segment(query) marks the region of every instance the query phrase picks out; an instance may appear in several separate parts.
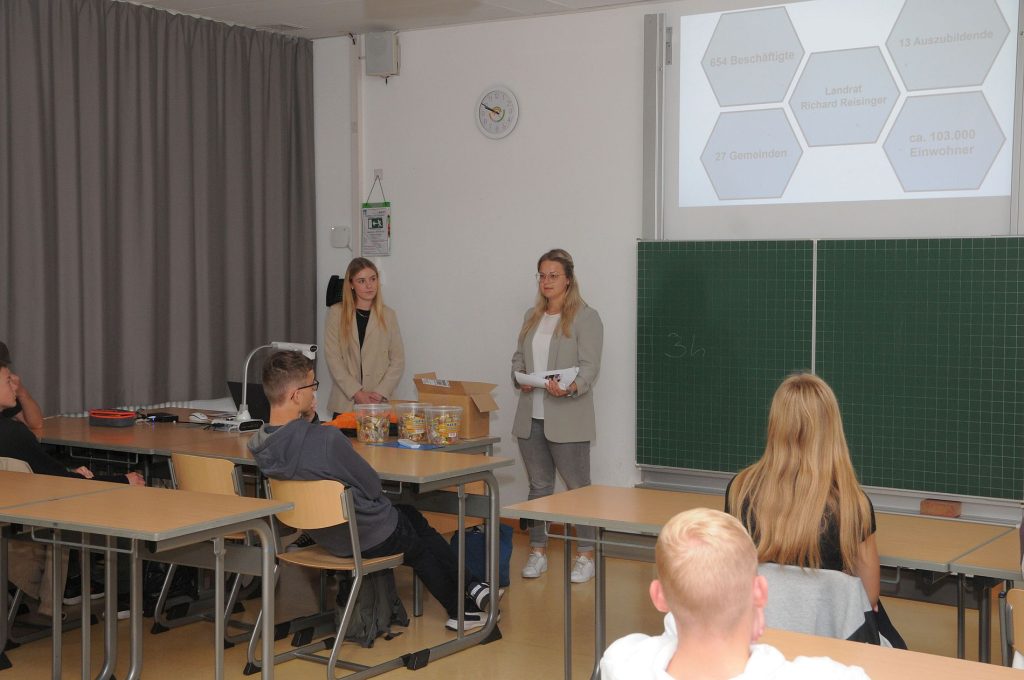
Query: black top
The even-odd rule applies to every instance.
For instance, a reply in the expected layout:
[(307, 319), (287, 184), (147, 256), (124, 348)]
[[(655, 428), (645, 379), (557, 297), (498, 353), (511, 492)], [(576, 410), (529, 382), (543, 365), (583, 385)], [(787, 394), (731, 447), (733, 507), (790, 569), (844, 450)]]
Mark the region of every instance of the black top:
[(19, 401), (16, 400), (16, 405), (12, 407), (0, 411), (0, 418), (12, 418), (18, 414), (22, 412), (23, 408)]
[(356, 309), (356, 319), (360, 348), (363, 346), (366, 330), (371, 313), (371, 310), (366, 310)]
[(10, 418), (0, 418), (0, 456), (14, 458), (26, 462), (32, 469), (33, 473), (66, 477), (81, 478), (81, 476), (68, 470), (57, 461), (45, 453), (32, 431), (21, 422)]
[[(820, 530), (819, 549), (821, 564), (820, 568), (838, 571), (843, 571), (843, 562), (840, 548), (839, 531), (839, 526), (834, 515), (827, 511), (822, 520), (822, 525)], [(875, 513), (870, 498), (865, 495), (868, 501), (871, 516), (870, 529), (865, 535), (864, 540), (876, 532), (876, 526)], [(726, 487), (725, 512), (730, 514), (729, 499), (729, 493), (734, 477)], [(754, 536), (756, 529), (753, 516), (750, 518), (752, 526), (746, 526), (749, 533)], [(746, 504), (739, 515), (740, 522), (744, 522), (744, 515), (747, 510)]]

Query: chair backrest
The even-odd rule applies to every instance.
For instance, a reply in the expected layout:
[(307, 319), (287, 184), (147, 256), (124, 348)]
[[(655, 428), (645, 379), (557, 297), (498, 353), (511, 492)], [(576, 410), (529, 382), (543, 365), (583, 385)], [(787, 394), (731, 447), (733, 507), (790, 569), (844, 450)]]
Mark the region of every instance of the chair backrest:
[(345, 490), (344, 485), (334, 480), (316, 480), (306, 481), (270, 479), (271, 496), (276, 500), (291, 502), (295, 507), (291, 510), (277, 513), (277, 517), (286, 524), (297, 529), (316, 529), (334, 526), (347, 522), (342, 497)]
[(228, 495), (239, 495), (239, 491), (235, 471), (235, 466), (231, 461), (223, 459), (177, 453), (172, 453), (171, 460), (174, 480), (177, 488), (190, 491)]
[(768, 603), (765, 609), (766, 623), (769, 627), (842, 639), (849, 639), (879, 644), (877, 621), (870, 601), (859, 578), (838, 571), (809, 569), (792, 566), (768, 563), (759, 565), (758, 572), (768, 580)]
[(1007, 607), (1009, 608), (1010, 628), (1012, 638), (1011, 643), (1015, 651), (1021, 652), (1024, 651), (1024, 589), (1014, 588), (1007, 591), (1006, 598)]
[(24, 461), (19, 459), (8, 457), (0, 457), (0, 470), (7, 471), (29, 473), (33, 472), (30, 466)]

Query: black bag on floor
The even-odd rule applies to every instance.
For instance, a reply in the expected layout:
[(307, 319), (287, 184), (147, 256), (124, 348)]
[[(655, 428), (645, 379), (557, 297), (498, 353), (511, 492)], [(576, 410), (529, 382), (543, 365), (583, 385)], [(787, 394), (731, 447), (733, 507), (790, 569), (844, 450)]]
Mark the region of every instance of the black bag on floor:
[[(357, 596), (351, 620), (348, 626), (345, 639), (356, 643), (365, 648), (372, 647), (376, 638), (382, 636), (387, 640), (401, 634), (392, 632), (390, 627), (394, 625), (405, 627), (409, 625), (409, 618), (403, 603), (397, 592), (393, 570), (388, 569), (383, 571), (374, 572), (365, 576)], [(353, 580), (350, 574), (346, 572), (338, 575), (338, 586), (336, 623), (340, 623), (341, 614), (353, 586)]]

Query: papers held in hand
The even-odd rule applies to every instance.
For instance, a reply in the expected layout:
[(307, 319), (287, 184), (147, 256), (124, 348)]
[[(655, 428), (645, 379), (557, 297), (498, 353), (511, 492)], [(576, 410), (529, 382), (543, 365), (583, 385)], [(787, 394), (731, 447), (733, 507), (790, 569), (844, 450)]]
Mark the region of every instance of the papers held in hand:
[(557, 381), (560, 389), (567, 390), (575, 380), (579, 372), (579, 367), (572, 367), (570, 368), (549, 370), (545, 371), (539, 371), (531, 373), (515, 372), (515, 378), (519, 385), (526, 385), (538, 388), (545, 388), (549, 378)]

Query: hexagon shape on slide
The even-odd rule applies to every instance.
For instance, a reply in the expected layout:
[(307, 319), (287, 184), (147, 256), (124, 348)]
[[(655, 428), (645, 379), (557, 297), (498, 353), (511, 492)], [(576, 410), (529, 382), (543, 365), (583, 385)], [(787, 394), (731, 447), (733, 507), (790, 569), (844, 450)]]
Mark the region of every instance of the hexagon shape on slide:
[(876, 142), (897, 101), (899, 90), (880, 49), (876, 47), (861, 48), (814, 53), (809, 56), (789, 101), (789, 105), (808, 146), (820, 146), (862, 144)]
[(719, 199), (724, 200), (775, 198), (782, 196), (802, 154), (802, 149), (783, 110), (777, 108), (747, 111), (725, 112), (720, 114), (701, 156), (702, 163)]
[(776, 7), (721, 14), (702, 60), (702, 66), (720, 106), (733, 106), (781, 102), (784, 97), (805, 53), (785, 7)]
[(905, 191), (973, 190), (980, 187), (1005, 141), (1005, 135), (982, 93), (975, 91), (960, 93), (925, 95), (906, 98), (884, 144), (884, 150), (902, 186)]
[(968, 3), (964, 0), (906, 0), (886, 43), (890, 55), (908, 91), (975, 86), (983, 83), (1009, 32), (1009, 27), (995, 0)]

